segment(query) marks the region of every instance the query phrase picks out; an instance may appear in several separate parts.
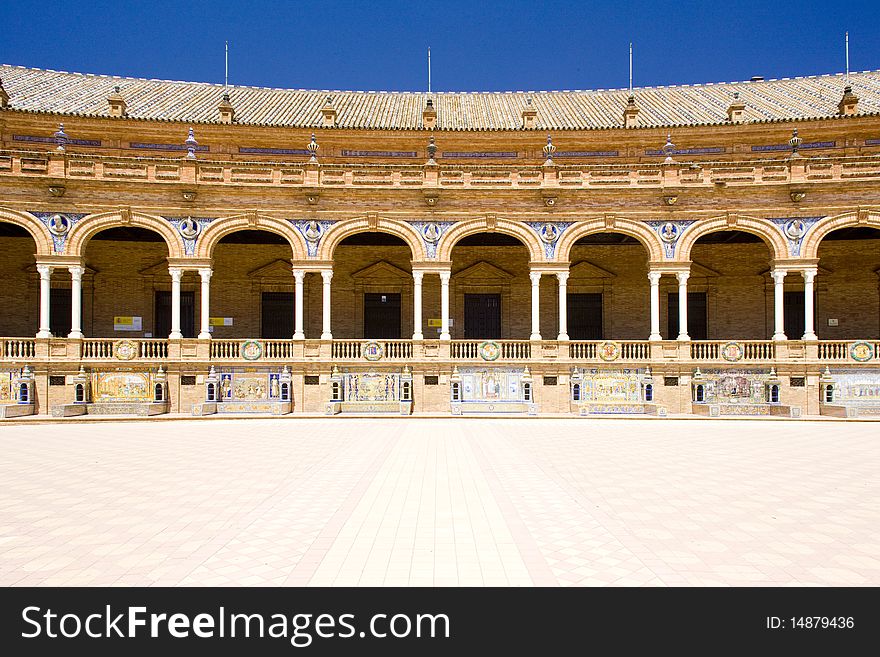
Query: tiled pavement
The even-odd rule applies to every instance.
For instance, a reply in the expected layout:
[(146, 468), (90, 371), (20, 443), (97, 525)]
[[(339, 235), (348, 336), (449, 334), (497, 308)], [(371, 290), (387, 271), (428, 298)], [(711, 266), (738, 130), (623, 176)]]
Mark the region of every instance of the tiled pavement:
[(876, 423), (725, 420), (453, 419), (390, 418), (386, 419), (305, 418), (13, 426), (0, 427), (0, 583), (4, 585), (709, 585), (880, 585), (880, 432)]

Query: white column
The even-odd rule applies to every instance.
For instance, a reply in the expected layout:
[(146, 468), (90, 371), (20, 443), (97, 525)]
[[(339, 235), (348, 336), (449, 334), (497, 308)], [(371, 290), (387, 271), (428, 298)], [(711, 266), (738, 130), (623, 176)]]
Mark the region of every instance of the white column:
[(68, 338), (83, 339), (81, 314), (82, 304), (82, 279), (85, 269), (83, 266), (69, 266), (68, 269), (71, 275), (71, 329)]
[(774, 307), (775, 327), (774, 334), (772, 338), (775, 341), (782, 341), (787, 340), (784, 330), (784, 279), (787, 272), (783, 270), (774, 270), (770, 273), (774, 281)]
[(559, 308), (558, 314), (559, 320), (559, 331), (557, 340), (561, 341), (565, 341), (569, 340), (569, 336), (567, 332), (567, 280), (569, 276), (569, 272), (557, 272), (556, 276), (558, 280)]
[(40, 276), (40, 309), (39, 328), (36, 338), (47, 338), (51, 337), (50, 326), (50, 313), (51, 275), (53, 267), (49, 265), (37, 264), (37, 270)]
[(540, 319), (540, 292), (539, 294), (541, 276), (541, 272), (533, 272), (530, 273), (531, 285), (531, 331), (530, 340), (541, 340), (539, 325)]
[(331, 323), (331, 282), (333, 275), (332, 270), (326, 270), (321, 272), (323, 283), (323, 329), (321, 337), (322, 340), (332, 340)]
[(181, 326), (181, 309), (180, 305), (181, 289), (181, 282), (183, 270), (179, 268), (169, 268), (169, 273), (172, 280), (171, 309), (171, 331), (169, 335), (169, 339), (182, 339)]
[(414, 315), (413, 322), (413, 340), (423, 340), (424, 336), (422, 330), (422, 284), (424, 272), (420, 271), (412, 271), (414, 284), (413, 299), (413, 309)]
[(662, 273), (655, 271), (649, 271), (648, 276), (650, 284), (650, 332), (649, 341), (658, 341), (663, 339), (660, 333), (660, 318), (659, 295), (659, 283)]
[(211, 339), (210, 326), (210, 281), (212, 274), (212, 269), (208, 268), (202, 268), (198, 270), (201, 278), (200, 309), (201, 307), (201, 325), (200, 332), (198, 336), (199, 339)]
[(441, 271), (439, 273), (441, 284), (441, 329), (440, 340), (451, 340), (449, 328), (449, 283), (451, 276), (451, 271)]
[(817, 336), (815, 332), (814, 313), (814, 280), (817, 273), (817, 269), (805, 269), (802, 273), (804, 281), (804, 289), (805, 301), (804, 305), (805, 311), (805, 331), (802, 340), (818, 340)]
[(305, 270), (294, 269), (293, 273), (295, 281), (295, 331), (293, 337), (294, 340), (302, 340), (305, 338), (304, 333), (303, 310), (304, 282)]
[[(688, 334), (688, 289), (687, 282), (689, 278), (689, 272), (676, 272), (678, 283), (679, 322), (679, 334), (677, 339), (681, 341), (689, 341), (690, 337)], [(673, 337), (669, 336), (670, 340)]]

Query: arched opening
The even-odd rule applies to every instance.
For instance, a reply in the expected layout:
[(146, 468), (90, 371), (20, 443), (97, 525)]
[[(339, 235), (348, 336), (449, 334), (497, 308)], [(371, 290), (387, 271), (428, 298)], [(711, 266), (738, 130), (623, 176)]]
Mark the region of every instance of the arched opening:
[[(87, 336), (128, 338), (141, 337), (167, 338), (171, 330), (171, 291), (172, 283), (167, 260), (169, 253), (167, 244), (159, 232), (147, 228), (132, 226), (118, 226), (104, 229), (91, 236), (84, 248), (85, 273), (82, 293), (83, 331)], [(184, 337), (195, 337), (195, 323), (194, 280), (184, 278), (181, 297), (181, 329)], [(66, 316), (69, 328), (70, 313), (68, 305)], [(54, 311), (51, 317), (61, 319)]]
[(39, 318), (39, 278), (35, 266), (36, 243), (30, 233), (23, 227), (0, 220), (0, 252), (3, 256), (0, 260), (0, 278), (4, 282), (0, 289), (0, 303), (6, 311), (0, 314), (0, 336), (9, 337), (33, 337), (38, 330)]
[[(739, 230), (721, 230), (705, 234), (697, 239), (690, 251), (691, 269), (687, 283), (688, 295), (687, 303), (688, 333), (691, 339), (765, 339), (774, 332), (774, 286), (770, 274), (773, 256), (770, 246), (760, 237), (752, 233)], [(670, 278), (667, 287), (661, 287), (661, 326), (665, 328), (667, 339), (675, 339), (679, 333), (679, 310), (678, 285), (674, 278)], [(796, 304), (797, 284), (789, 275), (786, 279), (785, 304)], [(790, 312), (786, 312), (786, 320), (796, 322), (798, 313), (793, 305)], [(788, 335), (799, 339), (803, 333), (803, 309), (800, 305), (800, 333)], [(789, 330), (796, 331), (798, 327), (786, 325)]]
[(815, 279), (816, 295), (816, 334), (821, 339), (880, 339), (880, 229), (864, 226), (852, 226), (830, 232), (821, 241), (818, 248), (818, 274)]
[[(286, 238), (272, 231), (261, 229), (242, 229), (224, 235), (213, 248), (213, 273), (210, 283), (210, 332), (214, 338), (238, 338), (291, 339), (295, 331), (295, 281), (291, 267), (292, 247)], [(320, 284), (314, 286), (320, 291)], [(320, 309), (320, 299), (316, 308)]]
[(581, 237), (573, 244), (569, 254), (570, 266), (567, 287), (567, 332), (571, 340), (634, 339), (643, 340), (650, 332), (650, 294), (648, 276), (648, 252), (643, 244), (630, 235), (614, 232), (597, 232)]
[[(530, 256), (528, 248), (517, 238), (507, 234), (495, 232), (481, 232), (465, 236), (456, 242), (451, 250), (452, 272), (450, 288), (450, 334), (453, 339), (528, 339), (530, 335)], [(547, 327), (552, 326), (554, 311), (552, 287), (541, 295), (542, 324)], [(548, 280), (542, 280), (542, 288), (553, 283)]]
[[(409, 244), (399, 236), (384, 232), (362, 232), (347, 236), (338, 243), (333, 252), (332, 309), (334, 338), (398, 339), (411, 337), (413, 333), (414, 288), (411, 262), (413, 257)], [(317, 308), (321, 308), (321, 289), (317, 284), (312, 294)], [(315, 313), (315, 330), (320, 331), (320, 313)], [(434, 289), (425, 281), (426, 297)]]

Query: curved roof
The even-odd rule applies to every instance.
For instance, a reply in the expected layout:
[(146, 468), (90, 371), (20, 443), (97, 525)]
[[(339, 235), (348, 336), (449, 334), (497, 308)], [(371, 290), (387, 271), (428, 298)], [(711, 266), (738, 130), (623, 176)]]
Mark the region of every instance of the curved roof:
[[(117, 85), (126, 103), (128, 116), (135, 119), (219, 124), (218, 106), (225, 87), (219, 84), (171, 81), (64, 72), (0, 64), (0, 75), (12, 110), (98, 117), (109, 116), (108, 97)], [(843, 73), (773, 80), (640, 88), (634, 89), (640, 127), (668, 127), (727, 123), (727, 110), (736, 91), (745, 106), (745, 120), (762, 122), (835, 117), (844, 86)], [(437, 92), (430, 94), (437, 112), (437, 130), (517, 130), (522, 128), (522, 111), (530, 100), (537, 113), (536, 128), (544, 130), (573, 130), (621, 128), (629, 90), (512, 92)], [(323, 128), (321, 109), (329, 95), (337, 114), (336, 127), (359, 129), (422, 129), (422, 113), (429, 95), (421, 92), (377, 92), (301, 90), (232, 86), (228, 89), (238, 124)], [(880, 70), (850, 74), (853, 91), (859, 98), (858, 114), (880, 114)]]

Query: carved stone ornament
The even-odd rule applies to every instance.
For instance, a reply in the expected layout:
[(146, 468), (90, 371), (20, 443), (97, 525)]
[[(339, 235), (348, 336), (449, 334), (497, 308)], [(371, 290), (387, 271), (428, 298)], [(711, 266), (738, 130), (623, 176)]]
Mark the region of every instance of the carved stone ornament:
[(67, 189), (63, 186), (59, 185), (52, 185), (48, 187), (49, 194), (54, 197), (62, 197)]
[(671, 206), (675, 205), (678, 199), (678, 195), (668, 195), (663, 197), (664, 202), (667, 206)]
[(790, 197), (793, 202), (799, 202), (805, 198), (806, 193), (802, 191), (790, 191)]
[(182, 194), (183, 199), (187, 201), (193, 201), (196, 197), (196, 192), (194, 191), (183, 191)]

